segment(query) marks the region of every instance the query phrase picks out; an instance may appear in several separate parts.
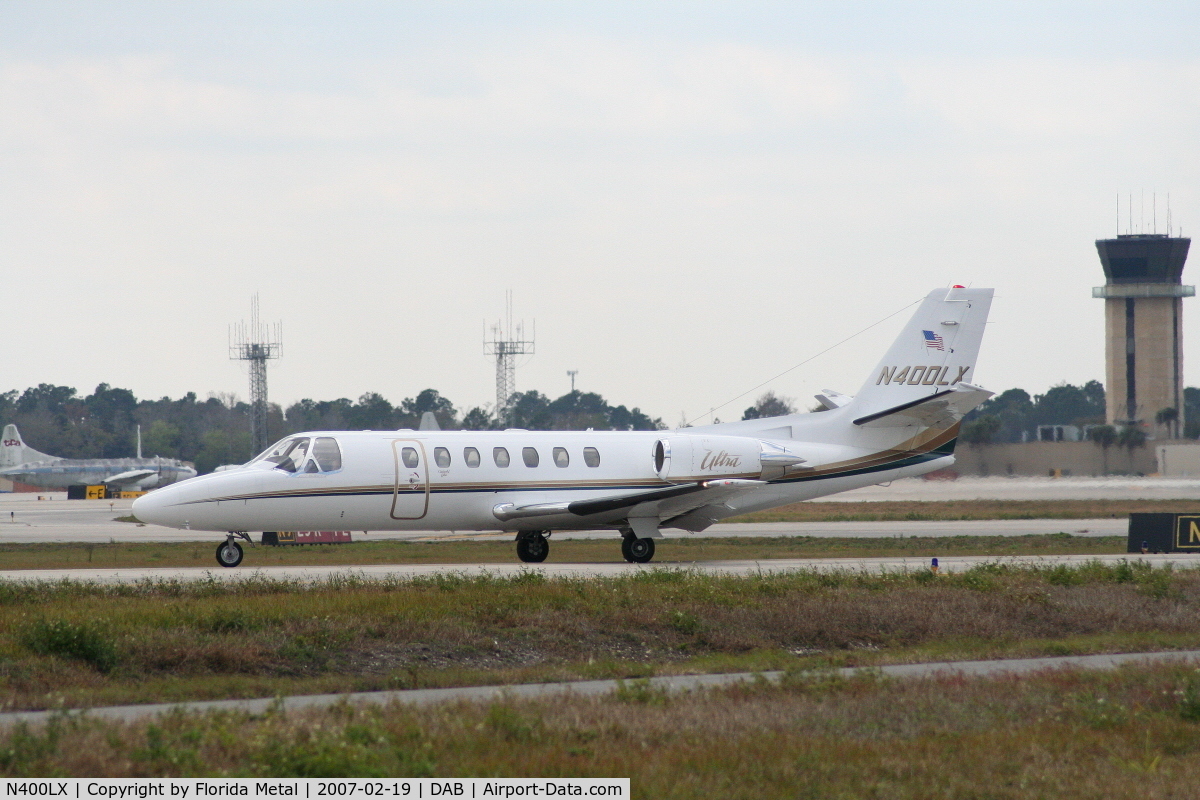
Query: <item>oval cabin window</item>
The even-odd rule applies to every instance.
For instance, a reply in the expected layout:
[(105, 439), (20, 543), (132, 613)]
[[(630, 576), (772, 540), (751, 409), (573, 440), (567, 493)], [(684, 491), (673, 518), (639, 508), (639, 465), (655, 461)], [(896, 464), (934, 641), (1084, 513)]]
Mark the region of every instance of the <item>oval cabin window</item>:
[(597, 449), (593, 447), (585, 447), (583, 451), (584, 460), (587, 467), (592, 468), (597, 468), (600, 464), (600, 456)]
[(402, 449), (401, 454), (402, 461), (405, 467), (410, 468), (415, 468), (419, 466), (420, 460), (416, 448), (406, 446)]

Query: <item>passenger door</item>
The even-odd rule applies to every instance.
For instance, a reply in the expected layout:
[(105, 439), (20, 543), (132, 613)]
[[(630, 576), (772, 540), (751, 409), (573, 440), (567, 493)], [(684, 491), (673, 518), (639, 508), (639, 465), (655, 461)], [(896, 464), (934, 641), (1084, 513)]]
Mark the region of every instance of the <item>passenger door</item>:
[(413, 439), (399, 439), (392, 442), (393, 455), (395, 466), (395, 485), (390, 516), (394, 519), (422, 519), (428, 511), (429, 497), (428, 460), (422, 440)]

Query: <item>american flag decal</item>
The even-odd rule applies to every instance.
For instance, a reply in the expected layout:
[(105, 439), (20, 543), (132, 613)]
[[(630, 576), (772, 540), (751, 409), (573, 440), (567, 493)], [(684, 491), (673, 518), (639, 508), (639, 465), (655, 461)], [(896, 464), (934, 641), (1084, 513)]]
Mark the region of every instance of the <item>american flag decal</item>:
[(927, 349), (931, 349), (940, 351), (944, 351), (944, 346), (943, 337), (929, 330), (924, 330), (923, 333)]

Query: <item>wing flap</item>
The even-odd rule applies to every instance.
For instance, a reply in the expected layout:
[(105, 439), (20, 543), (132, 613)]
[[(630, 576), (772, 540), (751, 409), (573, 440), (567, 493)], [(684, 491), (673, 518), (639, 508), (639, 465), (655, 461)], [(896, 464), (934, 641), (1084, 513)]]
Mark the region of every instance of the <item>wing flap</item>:
[(493, 508), (493, 515), (502, 521), (567, 514), (578, 516), (587, 516), (629, 509), (630, 516), (649, 517), (678, 516), (696, 508), (721, 502), (727, 498), (754, 488), (766, 485), (765, 481), (738, 479), (716, 479), (636, 493), (583, 500), (553, 503), (542, 503), (520, 506), (510, 503), (499, 504)]

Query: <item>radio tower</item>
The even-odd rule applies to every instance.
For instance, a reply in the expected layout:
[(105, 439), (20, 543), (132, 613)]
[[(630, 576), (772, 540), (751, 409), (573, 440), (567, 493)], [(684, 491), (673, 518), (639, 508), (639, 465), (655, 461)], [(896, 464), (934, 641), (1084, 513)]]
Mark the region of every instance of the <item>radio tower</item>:
[(484, 342), (484, 353), (496, 357), (496, 418), (504, 423), (508, 420), (511, 397), (516, 392), (515, 381), (516, 356), (535, 354), (535, 333), (528, 341), (524, 338), (523, 321), (514, 325), (512, 317), (512, 294), (511, 290), (506, 293), (506, 319), (491, 326), (491, 339)]
[(269, 444), (267, 418), (267, 361), (281, 357), (281, 321), (269, 326), (260, 322), (258, 293), (254, 293), (251, 300), (251, 318), (248, 325), (244, 320), (229, 327), (229, 347), (230, 359), (248, 362), (250, 377), (251, 417), (251, 434), (254, 455), (263, 452)]

